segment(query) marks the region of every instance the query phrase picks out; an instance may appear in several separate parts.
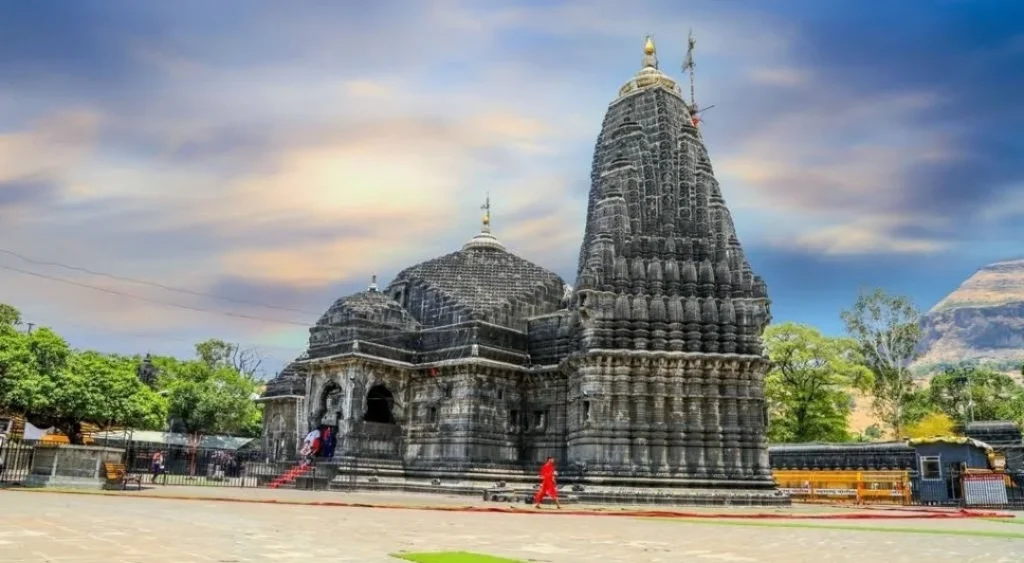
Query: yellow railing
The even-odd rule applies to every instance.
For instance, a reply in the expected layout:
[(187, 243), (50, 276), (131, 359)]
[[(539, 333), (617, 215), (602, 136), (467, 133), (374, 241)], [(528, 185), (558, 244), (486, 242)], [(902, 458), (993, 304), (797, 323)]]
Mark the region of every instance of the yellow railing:
[(772, 474), (779, 488), (791, 495), (794, 501), (811, 502), (823, 502), (886, 503), (909, 504), (911, 491), (908, 471), (801, 471), (775, 470)]

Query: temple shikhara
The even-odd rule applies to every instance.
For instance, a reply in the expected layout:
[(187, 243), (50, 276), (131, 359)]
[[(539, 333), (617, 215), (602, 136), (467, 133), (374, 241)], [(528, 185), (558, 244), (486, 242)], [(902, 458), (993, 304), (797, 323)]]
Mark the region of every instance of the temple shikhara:
[[(265, 446), (281, 459), (296, 458), (304, 435), (312, 429), (331, 429), (331, 455), (317, 464), (335, 468), (347, 484), (422, 490), (486, 489), (498, 481), (534, 484), (537, 467), (549, 454), (559, 462), (560, 483), (570, 483), (581, 500), (774, 504), (789, 503), (775, 490), (767, 458), (764, 377), (768, 366), (760, 337), (771, 315), (764, 281), (753, 273), (741, 247), (699, 130), (698, 109), (691, 93), (688, 100), (676, 80), (660, 70), (655, 45), (647, 39), (639, 72), (627, 81), (609, 107), (596, 143), (586, 223), (574, 287), (552, 272), (510, 252), (492, 231), (488, 204), (481, 231), (457, 251), (404, 269), (389, 283), (337, 300), (310, 330), (309, 349), (268, 385), (265, 394)], [(685, 66), (693, 73), (690, 52)]]

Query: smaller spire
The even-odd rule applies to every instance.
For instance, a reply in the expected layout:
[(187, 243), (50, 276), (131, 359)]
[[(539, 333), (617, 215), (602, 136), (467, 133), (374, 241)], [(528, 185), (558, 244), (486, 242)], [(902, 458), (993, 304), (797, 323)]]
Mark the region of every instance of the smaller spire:
[(651, 35), (647, 35), (646, 38), (644, 48), (644, 55), (642, 61), (642, 68), (651, 68), (658, 69), (658, 63), (655, 44)]
[(491, 216), (491, 206), (488, 191), (485, 202), (481, 207), (484, 213), (482, 220), (482, 232), (490, 232)]
[(378, 275), (374, 274), (371, 277), (371, 283), (368, 288), (368, 291), (373, 292), (377, 292), (379, 289), (377, 282), (377, 276)]

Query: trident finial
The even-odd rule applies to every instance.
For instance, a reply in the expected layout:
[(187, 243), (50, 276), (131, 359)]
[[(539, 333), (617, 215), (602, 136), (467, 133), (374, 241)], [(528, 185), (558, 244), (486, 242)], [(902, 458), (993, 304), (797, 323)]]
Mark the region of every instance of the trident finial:
[(688, 47), (683, 64), (683, 72), (689, 74), (690, 84), (690, 91), (692, 111), (697, 111), (695, 96), (695, 83), (694, 76), (695, 64), (693, 56), (695, 48), (696, 39), (691, 28), (688, 37)]
[(491, 206), (488, 191), (485, 202), (481, 207), (481, 210), (483, 210), (484, 214), (482, 219), (483, 229), (484, 232), (490, 232), (491, 214)]

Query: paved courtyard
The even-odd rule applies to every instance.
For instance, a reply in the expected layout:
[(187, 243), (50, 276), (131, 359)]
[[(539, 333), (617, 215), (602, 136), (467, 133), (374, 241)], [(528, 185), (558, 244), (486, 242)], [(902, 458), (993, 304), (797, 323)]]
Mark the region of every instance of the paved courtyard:
[[(42, 563), (130, 562), (149, 563), (300, 561), (398, 563), (388, 555), (400, 551), (470, 551), (531, 561), (577, 563), (608, 562), (847, 562), (1018, 563), (1024, 560), (1024, 521), (952, 520), (849, 521), (763, 520), (658, 520), (621, 517), (443, 512), (415, 510), (237, 503), (208, 500), (173, 500), (152, 494), (208, 494), (170, 487), (152, 492), (148, 498), (123, 498), (134, 494), (93, 495), (0, 491), (0, 561)], [(277, 491), (272, 498), (300, 502), (307, 499), (400, 504), (466, 504), (466, 500), (394, 495), (304, 493)], [(271, 492), (235, 491), (225, 496), (250, 498)]]

